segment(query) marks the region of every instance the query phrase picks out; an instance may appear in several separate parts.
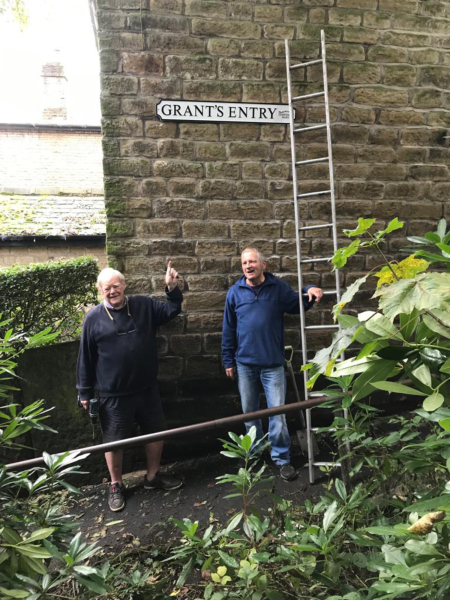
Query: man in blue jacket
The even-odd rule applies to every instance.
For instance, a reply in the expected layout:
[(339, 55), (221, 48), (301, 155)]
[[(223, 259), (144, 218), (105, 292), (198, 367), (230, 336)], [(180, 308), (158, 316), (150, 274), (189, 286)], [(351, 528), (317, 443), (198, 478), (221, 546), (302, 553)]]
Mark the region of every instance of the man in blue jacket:
[[(241, 256), (243, 275), (230, 289), (227, 295), (223, 323), (222, 351), (223, 361), (227, 377), (234, 379), (237, 373), (238, 385), (244, 413), (258, 410), (260, 405), (259, 396), (259, 381), (264, 387), (268, 408), (285, 404), (286, 382), (284, 370), (284, 313), (298, 314), (300, 297), (288, 284), (270, 273), (265, 272), (266, 262), (257, 248), (246, 248)], [(290, 463), (290, 438), (284, 414), (269, 418), (269, 440), (271, 448), (271, 458), (280, 469), (280, 476), (287, 481), (295, 479), (297, 475), (296, 471)], [(309, 299), (303, 301), (305, 310), (311, 308), (315, 301), (319, 302), (323, 295), (321, 288), (308, 285), (304, 290)], [(254, 425), (257, 430), (257, 440), (263, 437), (261, 420), (245, 422), (247, 431)]]

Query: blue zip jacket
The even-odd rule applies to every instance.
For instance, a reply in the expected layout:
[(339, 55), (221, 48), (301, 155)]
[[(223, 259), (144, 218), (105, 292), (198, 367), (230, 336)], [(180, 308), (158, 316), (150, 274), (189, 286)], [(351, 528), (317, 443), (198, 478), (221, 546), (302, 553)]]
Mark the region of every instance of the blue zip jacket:
[[(299, 314), (299, 294), (292, 289), (288, 284), (270, 273), (264, 273), (265, 277), (263, 284), (255, 289), (247, 284), (244, 275), (229, 289), (226, 300), (223, 322), (222, 343), (222, 355), (224, 367), (229, 368), (236, 366), (236, 361), (248, 365), (263, 367), (279, 366), (284, 364), (284, 313)], [(311, 308), (315, 301), (302, 300), (305, 310)], [(310, 285), (304, 288), (304, 292), (314, 286)]]

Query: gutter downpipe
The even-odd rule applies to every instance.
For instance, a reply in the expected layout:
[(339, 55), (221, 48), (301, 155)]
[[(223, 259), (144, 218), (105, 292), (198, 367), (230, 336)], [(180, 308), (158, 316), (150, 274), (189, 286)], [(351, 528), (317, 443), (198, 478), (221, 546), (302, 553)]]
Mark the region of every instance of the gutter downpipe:
[[(309, 409), (331, 400), (329, 396), (322, 395), (309, 400), (243, 414), (236, 415), (215, 420), (181, 427), (155, 433), (103, 444), (99, 444), (78, 449), (68, 451), (70, 454), (75, 452), (80, 453), (88, 453), (103, 452), (126, 447), (131, 447), (158, 441), (171, 439), (180, 436), (188, 434), (198, 433), (219, 428), (223, 426), (272, 416), (294, 412), (300, 410)], [(44, 457), (38, 457), (33, 459), (7, 464), (4, 468), (12, 470), (25, 469), (45, 464)], [(66, 452), (60, 452), (55, 455), (60, 456), (66, 454)], [(339, 399), (334, 396), (332, 399)]]

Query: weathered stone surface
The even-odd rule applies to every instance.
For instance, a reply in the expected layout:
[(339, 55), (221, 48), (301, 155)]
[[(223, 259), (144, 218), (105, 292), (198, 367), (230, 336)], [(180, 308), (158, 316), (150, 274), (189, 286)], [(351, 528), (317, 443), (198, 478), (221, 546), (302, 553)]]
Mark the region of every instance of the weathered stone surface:
[(136, 234), (144, 236), (154, 236), (159, 237), (163, 236), (167, 238), (174, 237), (179, 237), (180, 233), (180, 225), (178, 220), (172, 219), (148, 219), (144, 220), (136, 220)]
[(365, 61), (365, 53), (363, 45), (351, 44), (346, 44), (342, 43), (340, 44), (327, 44), (327, 59), (331, 59), (353, 61)]
[(222, 141), (239, 140), (250, 140), (248, 141), (257, 140), (260, 136), (260, 124), (244, 123), (227, 123), (220, 125), (220, 138)]
[(269, 83), (245, 83), (243, 86), (243, 94), (242, 98), (243, 102), (259, 102), (263, 97), (266, 102), (275, 103), (280, 103), (280, 91), (277, 85)]
[(119, 52), (114, 51), (103, 50), (99, 52), (100, 65), (100, 69), (101, 73), (119, 73)]
[(235, 101), (237, 101), (241, 98), (242, 87), (240, 83), (217, 81), (219, 82), (204, 81), (199, 82), (186, 82), (183, 87), (183, 99), (188, 100)]
[(147, 197), (152, 197), (150, 198), (165, 196), (167, 193), (166, 180), (161, 178), (143, 179), (142, 186), (142, 194)]
[(383, 32), (382, 39), (383, 44), (393, 46), (415, 47), (426, 46), (432, 46), (431, 36), (426, 34), (418, 34), (409, 32), (407, 33), (403, 33), (396, 31)]
[(205, 167), (206, 169), (206, 177), (209, 179), (238, 179), (240, 172), (240, 167), (239, 163), (223, 162), (213, 162), (211, 163), (206, 163)]
[(165, 59), (165, 74), (169, 77), (181, 77), (186, 80), (205, 79), (214, 79), (217, 77), (216, 68), (216, 60), (206, 56), (167, 56)]
[(360, 10), (343, 8), (331, 8), (328, 12), (328, 21), (330, 25), (343, 25), (356, 27), (360, 25), (362, 18), (362, 14)]
[(151, 158), (157, 158), (157, 145), (155, 141), (134, 139), (124, 139), (120, 141), (120, 152), (122, 156), (145, 156)]
[(173, 158), (194, 159), (194, 150), (195, 148), (193, 143), (189, 141), (181, 140), (163, 140), (158, 142), (158, 150), (160, 158)]
[(114, 220), (110, 218), (107, 222), (106, 231), (108, 238), (123, 237), (130, 237), (134, 235), (134, 227), (132, 222), (128, 220)]
[(216, 310), (222, 310), (225, 303), (226, 292), (215, 292), (209, 291), (207, 292), (193, 292), (186, 295), (184, 303), (184, 309), (188, 312), (192, 310), (200, 311), (207, 310), (213, 311)]
[(208, 41), (207, 49), (209, 53), (213, 56), (238, 56), (240, 49), (239, 43), (235, 40), (219, 38), (213, 38)]
[(443, 101), (442, 92), (438, 90), (430, 89), (420, 89), (414, 91), (412, 96), (411, 105), (416, 108), (437, 108), (441, 106)]
[(227, 290), (228, 286), (228, 279), (225, 275), (220, 276), (215, 274), (213, 275), (189, 275), (186, 279), (188, 286), (189, 291), (220, 291)]
[(263, 34), (264, 38), (271, 39), (287, 39), (291, 40), (294, 39), (295, 33), (295, 27), (288, 25), (263, 25)]
[(282, 7), (264, 4), (259, 5), (255, 5), (254, 12), (254, 21), (271, 22), (281, 22), (283, 14), (282, 11)]
[(248, 22), (222, 21), (209, 20), (194, 18), (192, 21), (192, 33), (196, 35), (212, 37), (216, 36), (221, 37), (251, 39), (259, 39), (261, 36), (261, 27), (255, 23)]
[(380, 113), (379, 122), (384, 125), (420, 125), (424, 123), (424, 114), (417, 112), (413, 110), (381, 110)]
[(229, 149), (229, 157), (233, 160), (269, 160), (270, 156), (270, 145), (265, 142), (231, 142)]
[(190, 355), (199, 353), (201, 349), (202, 343), (202, 339), (201, 335), (197, 334), (185, 334), (183, 335), (172, 335), (170, 339), (170, 348), (172, 352), (176, 355)]
[(112, 117), (117, 116), (121, 114), (121, 98), (118, 96), (104, 96), (102, 95), (100, 99), (101, 109), (103, 116)]
[(158, 98), (168, 98), (174, 99), (181, 98), (181, 86), (179, 80), (168, 80), (146, 77), (140, 80), (141, 93), (146, 96)]
[(185, 14), (189, 15), (206, 17), (210, 18), (223, 19), (227, 19), (227, 3), (221, 1), (199, 0), (186, 0)]
[(252, 20), (253, 13), (253, 9), (252, 5), (247, 2), (240, 2), (234, 1), (229, 4), (228, 11), (228, 18), (238, 20)]
[(182, 13), (183, 8), (183, 4), (182, 0), (149, 0), (149, 7), (152, 12), (161, 12), (178, 13)]
[(163, 75), (163, 56), (156, 56), (150, 53), (138, 52), (140, 53), (122, 53), (122, 68), (124, 73), (143, 75)]
[(221, 221), (215, 221), (187, 220), (183, 222), (182, 229), (183, 237), (188, 238), (229, 238), (228, 228), (228, 224)]
[(197, 195), (197, 180), (188, 178), (180, 178), (182, 177), (169, 180), (167, 188), (169, 196), (174, 197), (182, 197), (195, 198)]
[(373, 12), (366, 12), (363, 16), (363, 23), (365, 27), (369, 27), (379, 29), (386, 29), (390, 28), (391, 22), (391, 16), (389, 13)]
[(274, 52), (273, 43), (269, 41), (261, 40), (255, 41), (243, 41), (241, 44), (241, 49), (240, 53), (243, 58), (254, 58), (269, 59), (273, 57)]
[(217, 376), (220, 370), (220, 362), (217, 356), (206, 355), (202, 356), (186, 357), (186, 365), (185, 378), (195, 378), (200, 377), (203, 379), (209, 376)]
[(231, 237), (239, 239), (250, 235), (256, 228), (260, 237), (264, 238), (279, 238), (280, 236), (281, 226), (279, 221), (233, 221), (231, 224)]
[(226, 80), (237, 80), (241, 81), (250, 80), (263, 80), (263, 64), (255, 60), (248, 60), (229, 58), (219, 58), (218, 71), (219, 79)]
[(102, 131), (104, 136), (111, 137), (125, 137), (142, 136), (143, 128), (142, 119), (135, 117), (116, 117), (118, 118), (102, 119)]
[(146, 34), (146, 46), (151, 52), (164, 54), (168, 53), (187, 54), (203, 54), (205, 50), (206, 46), (205, 40), (191, 36), (172, 33), (168, 33), (156, 31), (153, 31)]
[(377, 86), (371, 87), (361, 87), (356, 89), (354, 95), (354, 100), (358, 103), (379, 106), (406, 106), (408, 103), (408, 94), (406, 90), (400, 90), (387, 87)]
[(219, 132), (217, 124), (196, 123), (181, 123), (180, 126), (180, 138), (196, 141), (217, 141), (219, 138)]
[(350, 123), (374, 123), (376, 118), (375, 110), (370, 108), (365, 108), (354, 106), (349, 107), (345, 107), (342, 111), (341, 116), (343, 121), (346, 121)]
[(272, 218), (272, 202), (266, 200), (250, 201), (212, 201), (207, 203), (207, 213), (210, 218), (223, 218), (228, 219), (232, 218), (239, 219), (251, 219)]
[(200, 182), (200, 197), (207, 199), (226, 199), (234, 197), (235, 186), (235, 182), (228, 180), (204, 180)]
[(265, 183), (261, 181), (256, 181), (247, 180), (243, 181), (239, 181), (236, 185), (236, 199), (261, 199), (266, 197)]
[(105, 177), (104, 184), (105, 197), (120, 197), (125, 198), (134, 196), (138, 196), (139, 186), (139, 181), (134, 179), (128, 178), (115, 178)]
[(443, 165), (412, 165), (409, 169), (410, 176), (414, 179), (424, 179), (434, 181), (447, 180), (449, 176), (449, 171), (447, 167)]
[(154, 212), (156, 217), (165, 218), (169, 217), (180, 218), (203, 218), (205, 214), (205, 206), (204, 202), (190, 200), (170, 198), (171, 199), (158, 199), (154, 201)]
[(384, 68), (385, 75), (384, 80), (384, 84), (388, 85), (397, 86), (405, 86), (410, 87), (415, 86), (418, 74), (416, 69), (412, 66), (408, 65), (403, 65), (399, 66), (395, 65), (386, 65)]
[(447, 90), (450, 85), (450, 68), (446, 67), (434, 66), (427, 66), (420, 69), (421, 79), (422, 85), (432, 85)]
[(409, 59), (412, 64), (427, 64), (429, 65), (438, 64), (440, 60), (440, 52), (432, 49), (428, 49), (415, 50), (411, 50), (409, 54)]
[(203, 165), (198, 162), (194, 162), (174, 160), (158, 160), (154, 162), (154, 175), (162, 177), (181, 177), (200, 178), (203, 174)]
[(217, 160), (219, 161), (226, 160), (227, 156), (226, 148), (224, 144), (220, 143), (208, 143), (197, 143), (196, 145), (197, 159), (211, 161)]
[(174, 138), (176, 135), (176, 129), (177, 127), (175, 123), (169, 123), (157, 121), (145, 121), (145, 137), (160, 139), (165, 138)]
[(216, 313), (192, 313), (187, 316), (187, 321), (186, 326), (188, 331), (200, 331), (202, 332), (206, 330), (217, 330), (222, 328), (223, 315), (220, 311)]

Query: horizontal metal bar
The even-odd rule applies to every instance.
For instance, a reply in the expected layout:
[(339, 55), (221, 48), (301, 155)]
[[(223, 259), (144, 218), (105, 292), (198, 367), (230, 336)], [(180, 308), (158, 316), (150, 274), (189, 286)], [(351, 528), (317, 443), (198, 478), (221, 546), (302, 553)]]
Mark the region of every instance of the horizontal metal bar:
[[(313, 465), (316, 466), (326, 466), (341, 467), (341, 463), (329, 462), (313, 462)], [(303, 465), (306, 466), (307, 466), (307, 464)]]
[(292, 98), (292, 102), (301, 100), (311, 98), (317, 97), (324, 96), (325, 92), (323, 91), (319, 92), (304, 95), (298, 96)]
[(320, 258), (310, 259), (300, 260), (301, 264), (315, 263), (322, 262), (327, 262), (331, 260), (333, 258), (331, 257), (323, 257), (325, 258)]
[(339, 329), (339, 325), (337, 324), (332, 324), (328, 325), (315, 325), (307, 326), (306, 325), (305, 330), (324, 330), (335, 329)]
[(333, 432), (337, 431), (336, 428), (326, 428), (326, 432), (325, 429), (325, 428), (314, 427), (310, 429), (312, 430), (310, 431), (317, 432), (325, 432), (323, 433)]
[(303, 128), (294, 129), (293, 131), (294, 133), (298, 133), (308, 131), (327, 128), (326, 127), (328, 126), (326, 124), (320, 125), (311, 126)]
[[(69, 451), (56, 453), (57, 457), (68, 453), (78, 452), (83, 454), (88, 453), (103, 452), (122, 448), (142, 445), (158, 441), (176, 438), (183, 435), (190, 434), (197, 434), (204, 431), (216, 429), (227, 425), (260, 419), (261, 418), (276, 415), (289, 413), (300, 410), (309, 409), (330, 400), (328, 396), (323, 395), (312, 399), (281, 406), (265, 409), (249, 413), (241, 414), (201, 423), (195, 424), (155, 433), (103, 444), (99, 444)], [(12, 463), (5, 465), (6, 469), (24, 469), (40, 465), (45, 464), (43, 457), (38, 457), (33, 459)]]
[[(336, 295), (337, 291), (338, 290), (326, 290), (328, 291), (323, 291), (323, 295)], [(302, 297), (306, 297), (309, 295), (306, 293), (302, 293)]]
[(307, 193), (305, 193), (297, 195), (297, 199), (300, 198), (309, 197), (319, 195), (330, 194), (331, 192), (331, 190), (324, 190), (320, 191)]
[(306, 164), (310, 164), (315, 163), (328, 161), (329, 159), (328, 155), (327, 157), (323, 157), (314, 159), (305, 160), (301, 161), (296, 161), (295, 164), (297, 166)]
[(305, 63), (298, 63), (294, 65), (290, 66), (290, 68), (291, 70), (296, 69), (302, 67), (306, 67), (312, 65), (317, 64), (322, 62), (322, 59), (317, 59), (315, 60), (309, 61)]
[(325, 224), (317, 225), (300, 227), (298, 231), (314, 230), (322, 229), (330, 227), (334, 226), (333, 225), (333, 223), (327, 223)]

